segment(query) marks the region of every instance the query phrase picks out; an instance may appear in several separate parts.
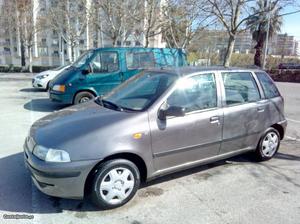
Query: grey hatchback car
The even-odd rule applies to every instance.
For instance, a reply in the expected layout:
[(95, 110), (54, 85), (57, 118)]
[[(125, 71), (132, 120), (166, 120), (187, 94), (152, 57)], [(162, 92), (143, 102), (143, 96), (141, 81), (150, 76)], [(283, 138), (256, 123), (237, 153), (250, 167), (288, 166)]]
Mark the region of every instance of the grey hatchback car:
[(95, 204), (102, 208), (113, 208), (123, 205), (133, 197), (142, 181), (147, 181), (159, 176), (195, 166), (220, 160), (250, 151), (261, 161), (271, 159), (279, 148), (280, 141), (284, 136), (287, 122), (284, 116), (284, 100), (268, 74), (260, 70), (233, 68), (205, 68), (188, 67), (184, 68), (145, 70), (128, 80), (103, 97), (99, 97), (92, 101), (55, 112), (35, 122), (31, 128), (29, 136), (25, 139), (24, 150), (25, 162), (31, 173), (32, 179), (38, 189), (48, 195), (65, 198), (80, 199), (88, 195)]

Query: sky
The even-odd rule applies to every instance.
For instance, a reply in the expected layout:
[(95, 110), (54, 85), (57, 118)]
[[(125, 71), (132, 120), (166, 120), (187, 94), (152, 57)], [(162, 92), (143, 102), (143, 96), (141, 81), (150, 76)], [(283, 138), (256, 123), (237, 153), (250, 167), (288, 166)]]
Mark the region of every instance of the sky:
[[(300, 12), (297, 12), (299, 13), (284, 16), (283, 19), (283, 25), (281, 30), (282, 32), (280, 33), (288, 33), (286, 34), (295, 36), (298, 41), (300, 41)], [(284, 12), (285, 13), (297, 10), (296, 8), (288, 7), (287, 7)]]

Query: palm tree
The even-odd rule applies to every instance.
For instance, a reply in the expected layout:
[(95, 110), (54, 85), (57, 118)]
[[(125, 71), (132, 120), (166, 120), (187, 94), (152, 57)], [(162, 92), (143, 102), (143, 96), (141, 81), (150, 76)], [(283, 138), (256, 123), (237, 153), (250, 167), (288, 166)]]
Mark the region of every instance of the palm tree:
[(270, 20), (269, 33), (269, 40), (275, 33), (280, 32), (282, 24), (282, 18), (279, 13), (282, 9), (282, 7), (277, 6), (276, 3), (270, 3), (270, 6), (268, 6), (268, 0), (259, 0), (254, 8), (252, 6), (252, 11), (254, 16), (250, 18), (247, 24), (250, 28), (252, 34), (252, 38), (256, 43), (255, 47), (254, 65), (261, 67), (262, 65), (262, 52), (266, 41), (268, 22), (268, 18), (267, 13), (271, 10)]

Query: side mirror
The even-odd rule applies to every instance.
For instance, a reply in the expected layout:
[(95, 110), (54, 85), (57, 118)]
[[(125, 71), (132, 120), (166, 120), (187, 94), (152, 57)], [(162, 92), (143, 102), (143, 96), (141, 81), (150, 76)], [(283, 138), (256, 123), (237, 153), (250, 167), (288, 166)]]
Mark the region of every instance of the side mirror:
[(90, 69), (83, 69), (82, 72), (83, 75), (86, 75), (90, 73), (91, 72)]
[(158, 118), (161, 120), (167, 119), (165, 118), (168, 116), (182, 117), (185, 116), (185, 108), (176, 106), (171, 106), (165, 110), (164, 109), (160, 109), (158, 114)]

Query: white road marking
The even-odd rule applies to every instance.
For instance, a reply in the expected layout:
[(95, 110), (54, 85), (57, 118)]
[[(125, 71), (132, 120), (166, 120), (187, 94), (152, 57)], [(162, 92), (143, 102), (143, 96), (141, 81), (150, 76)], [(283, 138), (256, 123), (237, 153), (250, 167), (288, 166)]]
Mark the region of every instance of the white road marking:
[(39, 214), (39, 207), (40, 209), (38, 198), (38, 194), (37, 190), (34, 185), (33, 181), (31, 179), (32, 183), (31, 187), (32, 199), (32, 212), (34, 216), (34, 219), (32, 220), (33, 224), (36, 224), (41, 223), (41, 218)]
[(290, 140), (295, 141), (296, 141), (300, 142), (300, 139), (299, 139), (289, 136), (284, 137)]
[(286, 118), (287, 120), (292, 122), (299, 123), (300, 123), (300, 121), (288, 118)]

